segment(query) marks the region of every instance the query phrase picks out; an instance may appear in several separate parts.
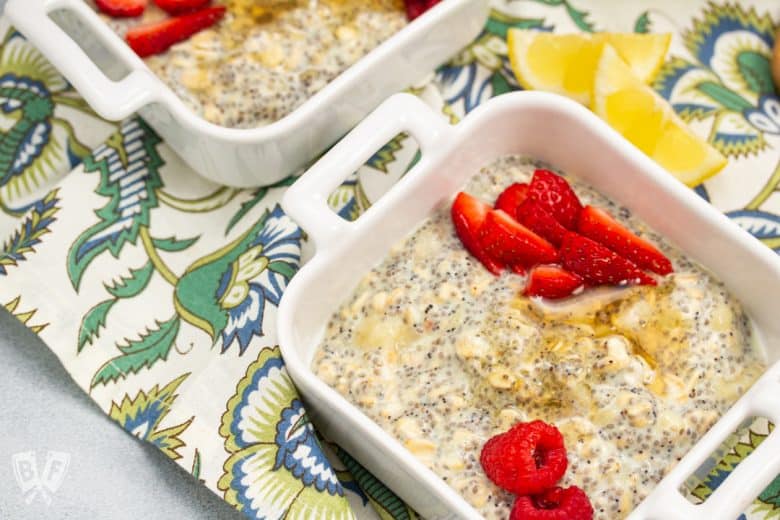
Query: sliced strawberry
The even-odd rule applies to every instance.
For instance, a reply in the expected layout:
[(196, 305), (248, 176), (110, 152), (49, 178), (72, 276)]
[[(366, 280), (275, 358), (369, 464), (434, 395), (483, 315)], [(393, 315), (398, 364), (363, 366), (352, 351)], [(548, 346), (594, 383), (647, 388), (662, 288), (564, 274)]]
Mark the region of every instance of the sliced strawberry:
[(459, 192), (451, 208), (451, 217), (457, 234), (466, 249), (482, 263), (492, 274), (499, 275), (503, 269), (503, 264), (489, 257), (484, 251), (479, 242), (479, 232), (482, 227), (487, 215), (491, 210), (490, 205), (464, 192)]
[(498, 197), (494, 205), (495, 209), (501, 209), (511, 216), (516, 216), (518, 207), (527, 199), (528, 184), (522, 183), (514, 183), (505, 189)]
[(592, 285), (625, 285), (629, 284), (650, 285), (656, 285), (656, 281), (641, 270), (637, 265), (602, 245), (588, 238), (573, 232), (567, 232), (563, 239), (560, 251), (562, 263), (566, 269), (579, 275), (588, 283)]
[(96, 5), (99, 11), (113, 17), (136, 17), (141, 15), (144, 11), (147, 5), (147, 0), (96, 0)]
[(509, 265), (509, 269), (516, 274), (521, 275), (521, 276), (526, 274), (527, 270), (525, 266), (520, 263), (514, 263), (516, 264)]
[(576, 230), (577, 219), (582, 206), (578, 198), (566, 180), (552, 172), (544, 169), (536, 169), (529, 187), (528, 197), (536, 200), (566, 228), (572, 230)]
[(579, 288), (583, 286), (584, 282), (581, 277), (562, 268), (557, 266), (547, 265), (540, 265), (533, 268), (530, 273), (524, 294), (528, 296), (540, 296), (545, 298), (554, 299), (563, 298), (571, 295)]
[(556, 249), (547, 241), (515, 220), (502, 210), (490, 210), (487, 215), (483, 226), (480, 232), (480, 244), (485, 252), (490, 257), (512, 266), (519, 264), (524, 267), (529, 267), (541, 263), (554, 263), (558, 256)]
[(429, 9), (437, 4), (442, 0), (405, 0), (405, 4), (407, 16), (410, 21), (413, 20), (421, 15)]
[(517, 210), (516, 215), (517, 220), (522, 224), (538, 234), (556, 246), (559, 246), (567, 229), (537, 201), (529, 198), (524, 201)]
[(209, 0), (154, 0), (155, 4), (163, 10), (170, 14), (175, 15), (193, 11), (205, 6), (211, 1)]
[(405, 5), (407, 17), (409, 21), (414, 20), (422, 14), (427, 10), (427, 4), (425, 0), (405, 0)]
[(581, 234), (598, 242), (635, 263), (640, 267), (662, 275), (670, 274), (673, 270), (671, 262), (657, 247), (648, 241), (636, 235), (618, 222), (605, 210), (591, 206), (586, 206), (579, 215), (577, 230)]
[(126, 40), (129, 45), (139, 56), (143, 57), (164, 52), (174, 44), (184, 40), (202, 30), (211, 26), (220, 20), (226, 14), (224, 5), (202, 9), (198, 11), (183, 15), (170, 18), (157, 23), (132, 28), (126, 34)]

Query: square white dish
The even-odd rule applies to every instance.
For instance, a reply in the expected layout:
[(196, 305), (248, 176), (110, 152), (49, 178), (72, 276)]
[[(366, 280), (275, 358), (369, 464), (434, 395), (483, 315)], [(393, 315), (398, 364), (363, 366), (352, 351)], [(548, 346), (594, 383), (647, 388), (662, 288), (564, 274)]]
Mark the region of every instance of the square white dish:
[[(630, 516), (633, 520), (688, 520), (737, 517), (780, 472), (780, 433), (774, 432), (731, 475), (703, 505), (692, 505), (677, 491), (685, 481), (745, 419), (762, 415), (776, 424), (780, 419), (780, 328), (774, 296), (780, 288), (780, 258), (692, 192), (582, 106), (558, 96), (533, 92), (502, 95), (475, 110), (456, 126), (451, 126), (415, 97), (401, 94), (390, 98), (325, 155), (286, 194), (282, 207), (306, 230), (315, 242), (316, 253), (289, 284), (279, 309), (278, 326), (280, 344), (287, 368), (302, 394), (315, 423), (426, 518), (479, 518), (477, 511), (388, 434), (314, 374), (309, 367), (330, 318), (366, 273), (384, 258), (392, 246), (415, 230), (439, 204), (448, 204), (469, 178), (494, 159), (507, 154), (530, 155), (576, 176), (623, 205), (691, 257), (713, 272), (744, 305), (771, 367), (678, 464)], [(327, 196), (371, 155), (400, 131), (408, 131), (421, 145), (422, 158), (413, 169), (354, 223), (343, 220), (327, 207)]]
[[(138, 112), (195, 171), (218, 183), (241, 187), (272, 184), (293, 173), (323, 152), (387, 97), (419, 80), (474, 39), (482, 30), (489, 11), (489, 0), (445, 0), (398, 32), (346, 70), (290, 114), (272, 124), (250, 129), (226, 128), (210, 123), (190, 110), (100, 18), (83, 0), (9, 0), (4, 11), (11, 22), (66, 78), (98, 114), (109, 120), (120, 120)], [(109, 64), (112, 74), (105, 74), (93, 59), (104, 65)], [(67, 32), (51, 18), (53, 12)]]

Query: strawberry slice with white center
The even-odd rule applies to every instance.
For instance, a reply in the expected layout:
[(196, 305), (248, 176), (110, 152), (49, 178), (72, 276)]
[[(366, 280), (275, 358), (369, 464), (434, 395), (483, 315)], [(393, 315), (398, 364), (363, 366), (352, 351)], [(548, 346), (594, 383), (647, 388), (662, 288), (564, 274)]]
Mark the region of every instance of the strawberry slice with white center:
[(550, 299), (557, 299), (571, 296), (574, 292), (583, 287), (584, 282), (581, 277), (558, 266), (550, 265), (540, 265), (533, 268), (530, 272), (524, 294), (528, 296), (538, 296)]
[(522, 183), (514, 183), (505, 189), (498, 197), (494, 205), (495, 209), (501, 209), (511, 216), (516, 216), (519, 207), (527, 198), (528, 188), (529, 188), (528, 184)]
[(465, 248), (485, 266), (492, 274), (499, 275), (502, 271), (505, 265), (486, 254), (479, 241), (479, 233), (484, 224), (487, 215), (491, 210), (490, 205), (464, 192), (460, 192), (456, 197), (451, 209), (451, 217), (457, 234)]
[(528, 192), (528, 197), (537, 201), (566, 228), (570, 230), (576, 230), (577, 219), (582, 208), (580, 201), (567, 181), (560, 176), (548, 170), (538, 168), (534, 173)]
[(563, 236), (567, 233), (567, 229), (535, 199), (527, 198), (519, 207), (516, 213), (518, 221), (556, 246), (560, 246)]
[(605, 210), (591, 206), (586, 206), (579, 215), (577, 230), (580, 234), (598, 242), (633, 262), (640, 267), (662, 275), (670, 274), (673, 270), (671, 262), (657, 247), (648, 241), (636, 235), (618, 222)]
[(196, 10), (209, 4), (210, 0), (154, 0), (155, 4), (163, 10), (170, 14), (176, 15)]
[(564, 268), (579, 275), (590, 285), (657, 285), (656, 281), (645, 273), (634, 263), (595, 241), (573, 232), (568, 232), (563, 239), (560, 250), (561, 260)]
[(129, 46), (141, 57), (157, 54), (164, 52), (173, 45), (188, 38), (196, 33), (217, 23), (225, 14), (225, 6), (217, 6), (203, 9), (183, 15), (170, 18), (157, 23), (136, 27), (127, 31), (125, 39)]
[(112, 17), (136, 17), (141, 15), (144, 11), (147, 5), (147, 0), (96, 0), (96, 6), (98, 10)]
[(527, 267), (542, 263), (554, 263), (558, 257), (558, 253), (552, 244), (515, 220), (502, 210), (490, 210), (480, 231), (479, 238), (483, 251), (491, 257), (504, 263), (510, 265), (520, 264), (520, 266)]

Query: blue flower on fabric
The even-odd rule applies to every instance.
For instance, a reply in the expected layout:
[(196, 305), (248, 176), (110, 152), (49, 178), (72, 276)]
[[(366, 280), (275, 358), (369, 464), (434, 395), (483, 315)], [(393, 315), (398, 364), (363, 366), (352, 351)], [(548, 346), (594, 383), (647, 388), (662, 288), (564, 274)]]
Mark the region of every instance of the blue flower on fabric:
[(278, 205), (268, 217), (262, 230), (250, 244), (248, 249), (232, 262), (221, 278), (216, 295), (220, 305), (229, 315), (228, 322), (222, 333), (222, 346), (223, 352), (237, 339), (241, 353), (247, 348), (253, 335), (263, 336), (262, 321), (266, 300), (278, 307), (289, 274), (295, 270), (300, 260), (300, 246), (301, 230), (296, 226), (290, 226), (289, 220)]
[(668, 100), (677, 112), (686, 122), (707, 121), (710, 127), (707, 132), (710, 143), (726, 156), (755, 155), (768, 146), (764, 133), (774, 133), (776, 125), (771, 112), (776, 98), (770, 70), (770, 61), (775, 29), (771, 15), (767, 12), (762, 14), (735, 3), (716, 4), (711, 2), (682, 34), (687, 53), (670, 57), (663, 65), (652, 83), (659, 94)]
[(175, 292), (177, 311), (184, 320), (202, 329), (214, 338), (221, 338), (223, 353), (237, 342), (240, 354), (244, 353), (254, 337), (263, 337), (263, 322), (267, 304), (278, 306), (287, 283), (299, 267), (302, 232), (277, 204), (234, 242), (194, 263), (180, 279)]
[(23, 77), (19, 77), (12, 73), (6, 73), (0, 77), (0, 109), (6, 114), (21, 110), (23, 115), (29, 123), (24, 132), (23, 138), (17, 145), (16, 154), (8, 174), (3, 179), (3, 183), (20, 174), (40, 156), (44, 148), (48, 143), (52, 128), (49, 118), (53, 113), (54, 105), (50, 98), (50, 93), (42, 82)]
[(23, 35), (4, 23), (0, 47), (0, 114), (3, 120), (0, 136), (3, 144), (0, 156), (0, 199), (15, 212), (24, 212), (39, 196), (39, 189), (67, 173), (88, 154), (90, 143), (82, 143), (77, 136), (77, 129), (69, 122), (72, 118), (66, 111), (78, 111), (80, 118), (87, 118), (80, 126), (87, 128), (94, 134), (99, 127), (108, 130), (104, 123), (92, 125), (100, 120), (77, 96), (72, 87), (60, 73)]
[(220, 299), (220, 305), (229, 312), (228, 324), (222, 332), (222, 348), (223, 352), (237, 339), (242, 353), (248, 346), (253, 335), (262, 336), (262, 319), (264, 312), (265, 300), (262, 287), (258, 284), (239, 279), (229, 292), (223, 293)]
[(276, 458), (275, 469), (285, 466), (295, 476), (301, 479), (305, 485), (313, 485), (320, 491), (327, 490), (331, 495), (342, 494), (341, 486), (332, 470), (329, 462), (325, 457), (316, 438), (314, 428), (308, 420), (300, 400), (294, 399), (289, 407), (282, 411), (281, 420), (277, 425), (277, 434), (275, 440), (280, 447)]
[(220, 433), (225, 439), (225, 448), (231, 454), (224, 466), (224, 472), (217, 487), (225, 492), (224, 499), (251, 518), (266, 519), (301, 519), (318, 518), (347, 520), (353, 517), (341, 485), (319, 444), (313, 427), (307, 419), (305, 411), (286, 370), (278, 348), (262, 350), (257, 360), (249, 366), (245, 375), (239, 382), (222, 418)]
[(780, 99), (773, 95), (764, 95), (760, 99), (757, 107), (744, 110), (744, 115), (748, 122), (760, 131), (771, 134), (780, 135)]

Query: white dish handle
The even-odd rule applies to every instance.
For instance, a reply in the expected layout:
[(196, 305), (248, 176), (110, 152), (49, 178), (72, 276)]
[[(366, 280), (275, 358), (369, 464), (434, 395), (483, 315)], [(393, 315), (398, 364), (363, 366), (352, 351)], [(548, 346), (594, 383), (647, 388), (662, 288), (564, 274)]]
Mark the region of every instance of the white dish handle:
[(388, 99), (367, 117), (321, 158), (296, 182), (286, 192), (282, 205), (291, 217), (299, 223), (313, 239), (319, 252), (333, 239), (346, 232), (352, 224), (339, 216), (328, 207), (328, 198), (333, 191), (383, 146), (401, 132), (408, 132), (419, 144), (424, 162), (427, 153), (435, 149), (438, 141), (451, 130), (447, 122), (417, 97), (409, 94), (396, 94)]
[(50, 16), (51, 11), (69, 10), (82, 19), (91, 22), (87, 26), (94, 30), (101, 41), (112, 53), (127, 64), (137, 66), (139, 60), (132, 52), (83, 0), (9, 0), (6, 5), (5, 12), (14, 27), (22, 33), (65, 77), (96, 112), (108, 120), (120, 120), (129, 116), (145, 105), (155, 100), (156, 80), (148, 70), (134, 70), (121, 80), (113, 81), (106, 76), (87, 54)]
[(631, 520), (704, 520), (737, 518), (780, 473), (780, 430), (775, 430), (744, 460), (735, 469), (704, 503), (695, 505), (682, 496), (678, 490), (684, 483), (722, 443), (727, 437), (743, 425), (744, 421), (753, 417), (765, 417), (775, 424), (780, 424), (780, 361), (769, 369), (754, 385), (702, 438), (628, 518)]

